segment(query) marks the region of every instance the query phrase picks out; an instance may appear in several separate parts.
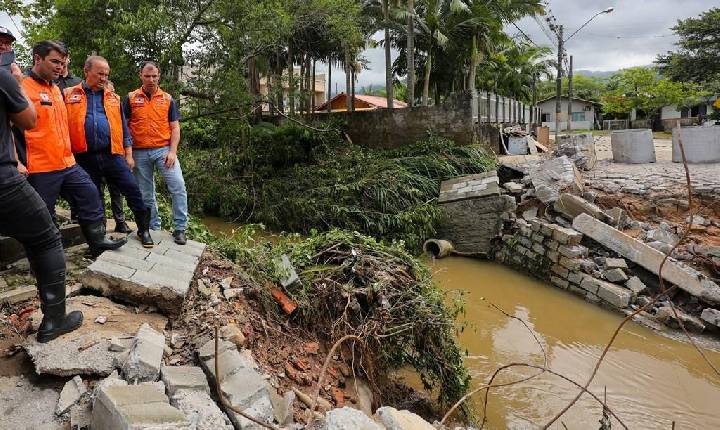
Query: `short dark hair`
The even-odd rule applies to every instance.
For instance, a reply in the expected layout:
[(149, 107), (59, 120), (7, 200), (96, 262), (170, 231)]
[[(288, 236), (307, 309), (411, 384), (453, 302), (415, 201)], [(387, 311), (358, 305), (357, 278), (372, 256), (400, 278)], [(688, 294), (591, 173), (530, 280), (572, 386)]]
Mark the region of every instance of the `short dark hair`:
[(39, 42), (34, 45), (32, 51), (33, 57), (36, 55), (40, 56), (41, 59), (45, 59), (52, 51), (56, 51), (63, 57), (68, 57), (68, 50), (62, 42), (50, 40), (44, 40)]
[(143, 61), (140, 65), (139, 71), (142, 72), (146, 66), (147, 67), (149, 65), (154, 67), (160, 72), (161, 70), (157, 63), (153, 61)]

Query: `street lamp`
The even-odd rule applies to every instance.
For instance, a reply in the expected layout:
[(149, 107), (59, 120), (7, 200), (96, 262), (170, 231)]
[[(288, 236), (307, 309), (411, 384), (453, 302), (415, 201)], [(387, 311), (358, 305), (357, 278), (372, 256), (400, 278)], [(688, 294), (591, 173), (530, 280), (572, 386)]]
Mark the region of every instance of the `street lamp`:
[[(562, 64), (564, 52), (564, 44), (599, 15), (612, 13), (615, 9), (613, 7), (609, 7), (597, 13), (589, 19), (567, 38), (563, 38), (563, 26), (561, 25), (556, 27), (552, 26), (552, 30), (557, 30), (556, 34), (558, 38), (558, 52), (557, 67), (556, 90), (556, 101), (555, 124), (555, 143), (558, 144), (559, 120), (559, 116), (561, 112), (561, 90)], [(569, 86), (568, 102), (569, 110), (571, 110), (571, 92), (570, 81)], [(568, 119), (568, 129), (570, 125), (570, 116)]]

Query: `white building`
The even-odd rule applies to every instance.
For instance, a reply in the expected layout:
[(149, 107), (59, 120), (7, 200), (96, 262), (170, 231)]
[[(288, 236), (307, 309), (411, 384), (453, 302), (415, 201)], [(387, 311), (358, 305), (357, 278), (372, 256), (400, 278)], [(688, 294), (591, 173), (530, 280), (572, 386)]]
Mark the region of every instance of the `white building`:
[[(572, 109), (571, 128), (574, 130), (590, 130), (595, 128), (599, 124), (600, 114), (600, 103), (572, 97)], [(542, 126), (549, 127), (550, 131), (555, 131), (555, 123), (556, 101), (555, 96), (538, 101), (537, 105), (541, 111), (541, 118)], [(561, 112), (559, 118), (560, 131), (567, 129), (568, 109), (568, 99), (566, 96), (561, 98)]]

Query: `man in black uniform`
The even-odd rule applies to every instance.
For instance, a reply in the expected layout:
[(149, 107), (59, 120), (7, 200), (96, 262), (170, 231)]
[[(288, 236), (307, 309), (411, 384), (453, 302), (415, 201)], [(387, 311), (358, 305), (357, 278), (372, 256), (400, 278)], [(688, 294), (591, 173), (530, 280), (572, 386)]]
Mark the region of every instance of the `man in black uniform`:
[(53, 222), (46, 205), (33, 188), (18, 171), (15, 151), (10, 129), (10, 122), (20, 129), (31, 129), (35, 127), (37, 117), (33, 104), (28, 101), (19, 85), (22, 75), (19, 69), (13, 70), (12, 76), (8, 71), (0, 69), (0, 234), (14, 238), (23, 244), (32, 270), (36, 278), (43, 316), (37, 335), (38, 342), (47, 342), (61, 335), (75, 330), (82, 324), (83, 314), (77, 310), (66, 315), (65, 288), (65, 258), (59, 231)]

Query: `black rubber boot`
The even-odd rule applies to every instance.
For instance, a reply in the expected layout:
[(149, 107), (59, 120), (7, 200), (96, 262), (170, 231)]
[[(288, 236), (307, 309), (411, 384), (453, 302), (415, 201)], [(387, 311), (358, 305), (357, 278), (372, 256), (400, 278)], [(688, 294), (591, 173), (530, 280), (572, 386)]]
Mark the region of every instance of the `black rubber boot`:
[(117, 249), (128, 242), (126, 238), (122, 238), (114, 240), (107, 239), (105, 236), (106, 230), (103, 221), (98, 221), (93, 223), (82, 223), (81, 226), (82, 231), (88, 244), (92, 255), (99, 256), (104, 251)]
[[(59, 253), (47, 253), (30, 259), (32, 267), (38, 281), (38, 291), (41, 302), (41, 309), (43, 313), (43, 318), (39, 327), (37, 335), (38, 342), (45, 343), (80, 327), (84, 318), (80, 311), (74, 311), (66, 315), (64, 253)], [(58, 259), (63, 261), (54, 261)]]
[(115, 222), (115, 226), (114, 232), (126, 234), (132, 233), (132, 230), (129, 226), (125, 221), (126, 220), (117, 220), (116, 218)]
[(149, 228), (151, 215), (150, 209), (146, 209), (142, 211), (133, 211), (135, 218), (137, 226), (137, 236), (141, 243), (144, 248), (154, 248), (154, 242), (150, 234)]

